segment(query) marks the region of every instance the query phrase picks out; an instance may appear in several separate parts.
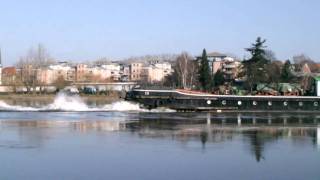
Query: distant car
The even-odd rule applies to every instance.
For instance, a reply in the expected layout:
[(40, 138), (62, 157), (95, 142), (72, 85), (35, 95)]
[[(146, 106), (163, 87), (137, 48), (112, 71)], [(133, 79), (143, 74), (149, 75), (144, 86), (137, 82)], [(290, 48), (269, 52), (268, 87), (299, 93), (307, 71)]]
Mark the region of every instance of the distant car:
[(85, 94), (96, 94), (97, 92), (96, 88), (92, 86), (85, 86), (83, 91), (84, 91)]
[(77, 87), (73, 86), (68, 86), (64, 88), (63, 91), (69, 94), (79, 94), (79, 91)]
[(27, 93), (28, 91), (29, 90), (25, 87), (16, 87), (16, 88), (15, 92), (18, 93)]
[(42, 91), (49, 94), (51, 93), (55, 93), (57, 90), (57, 88), (53, 86), (46, 86), (42, 88)]
[(39, 87), (34, 87), (36, 88), (32, 88), (32, 92), (33, 91), (37, 93), (40, 93), (41, 92), (41, 88)]

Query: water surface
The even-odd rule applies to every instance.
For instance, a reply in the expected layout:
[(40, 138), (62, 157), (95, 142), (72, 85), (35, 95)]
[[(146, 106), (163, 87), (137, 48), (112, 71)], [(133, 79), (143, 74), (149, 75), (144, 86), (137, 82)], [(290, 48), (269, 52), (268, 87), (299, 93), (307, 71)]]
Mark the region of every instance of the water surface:
[(319, 114), (291, 114), (279, 113), (275, 114), (261, 113), (257, 114), (247, 113), (210, 113), (140, 112), (129, 112), (110, 111), (106, 112), (0, 112), (0, 179), (291, 179), (320, 179), (320, 137)]

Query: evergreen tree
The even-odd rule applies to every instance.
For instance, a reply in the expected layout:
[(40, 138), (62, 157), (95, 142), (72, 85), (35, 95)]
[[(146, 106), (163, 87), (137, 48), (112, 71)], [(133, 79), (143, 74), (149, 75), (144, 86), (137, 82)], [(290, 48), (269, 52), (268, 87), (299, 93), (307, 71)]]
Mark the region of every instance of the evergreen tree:
[(202, 88), (202, 90), (209, 91), (211, 91), (212, 85), (212, 78), (211, 71), (210, 69), (208, 60), (206, 51), (204, 48), (202, 55), (199, 70), (199, 81)]
[(266, 41), (267, 40), (262, 40), (261, 37), (259, 37), (255, 40), (257, 41), (253, 44), (252, 43), (252, 47), (248, 48), (246, 48), (246, 51), (250, 52), (251, 56), (252, 56), (248, 61), (251, 63), (267, 63), (269, 61), (266, 57), (266, 49), (265, 51), (266, 46), (264, 46), (264, 44)]
[(221, 70), (219, 70), (215, 73), (214, 77), (214, 81), (216, 86), (218, 86), (223, 85), (225, 81), (224, 74)]
[(270, 62), (271, 61), (267, 59), (265, 55), (265, 50), (266, 46), (264, 46), (265, 41), (267, 40), (263, 40), (259, 37), (258, 37), (255, 43), (250, 48), (246, 48), (246, 51), (250, 52), (251, 56), (251, 58), (243, 61), (244, 67), (244, 71), (246, 78), (246, 83), (249, 87), (251, 92), (253, 89), (253, 87), (259, 83), (263, 83), (267, 81), (268, 79), (266, 67)]
[(292, 80), (293, 76), (292, 72), (291, 71), (291, 64), (289, 60), (287, 60), (284, 64), (282, 68), (281, 75), (281, 80), (284, 82), (290, 82)]

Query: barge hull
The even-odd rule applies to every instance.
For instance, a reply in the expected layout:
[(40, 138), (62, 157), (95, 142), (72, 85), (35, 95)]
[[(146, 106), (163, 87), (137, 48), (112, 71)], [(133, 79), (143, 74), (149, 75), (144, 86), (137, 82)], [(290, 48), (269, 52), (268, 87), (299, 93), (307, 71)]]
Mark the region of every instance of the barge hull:
[(274, 111), (281, 112), (285, 111), (296, 112), (320, 112), (320, 97), (312, 96), (245, 96), (223, 95), (199, 94), (195, 94), (173, 90), (152, 90), (134, 89), (127, 94), (127, 99), (135, 101), (147, 108), (151, 109), (160, 107), (164, 107), (180, 111), (249, 111)]

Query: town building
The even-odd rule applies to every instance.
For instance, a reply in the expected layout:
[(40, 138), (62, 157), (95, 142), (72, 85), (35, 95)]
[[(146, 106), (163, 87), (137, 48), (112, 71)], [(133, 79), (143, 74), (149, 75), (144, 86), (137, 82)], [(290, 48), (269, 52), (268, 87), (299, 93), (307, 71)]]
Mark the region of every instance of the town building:
[[(222, 53), (216, 52), (211, 52), (213, 53), (208, 53), (207, 56), (212, 75), (213, 75), (219, 71), (219, 70), (224, 73), (224, 76), (227, 81), (230, 81), (234, 80), (237, 76), (239, 72), (239, 67), (241, 64), (242, 63), (234, 58)], [(198, 60), (202, 60), (200, 59), (203, 57), (199, 56), (197, 58)]]
[(239, 72), (239, 68), (241, 64), (240, 61), (236, 61), (236, 60), (230, 57), (227, 57), (223, 59), (222, 64), (222, 72), (224, 73), (225, 77), (225, 78), (227, 81), (231, 81), (237, 78), (237, 76)]
[(120, 77), (121, 75), (120, 81), (125, 82), (130, 81), (130, 66), (125, 64), (120, 64)]
[(28, 86), (41, 85), (53, 85), (59, 82), (64, 81), (71, 83), (92, 83), (124, 82), (135, 81), (150, 83), (163, 81), (166, 77), (173, 72), (170, 62), (164, 62), (154, 61), (147, 63), (142, 63), (138, 61), (130, 64), (114, 62), (108, 62), (104, 64), (94, 65), (90, 65), (82, 63), (76, 64), (71, 64), (67, 62), (60, 62), (42, 67), (36, 67), (32, 65), (25, 65), (19, 68), (11, 67), (4, 68), (2, 75), (3, 75), (3, 80), (8, 84), (13, 84), (19, 82)]
[(208, 53), (207, 56), (209, 64), (209, 68), (210, 67), (213, 74), (214, 74), (219, 70), (222, 68), (223, 63), (226, 57), (227, 59), (228, 57), (228, 56), (224, 54), (217, 52), (211, 52), (213, 53)]
[(76, 82), (87, 82), (91, 81), (100, 82), (119, 81), (121, 77), (121, 66), (117, 63), (109, 63), (107, 64), (101, 64), (97, 65), (89, 66), (85, 64), (78, 64), (75, 66)]
[(166, 62), (162, 63), (160, 63), (152, 64), (148, 66), (142, 68), (141, 74), (141, 78), (145, 81), (144, 82), (154, 83), (152, 82), (160, 82), (164, 80), (166, 76), (170, 75), (172, 72), (171, 64)]
[(1, 75), (2, 79), (1, 80), (3, 85), (15, 85), (16, 83), (16, 76), (17, 72), (15, 67), (6, 67), (2, 69), (2, 73)]
[(57, 80), (57, 79), (62, 78), (66, 81), (72, 82), (75, 81), (75, 68), (70, 65), (66, 62), (60, 62), (58, 63), (53, 65), (49, 65), (48, 67), (39, 68), (35, 70), (36, 72), (36, 79), (38, 83), (47, 85), (52, 84)]
[(114, 81), (119, 81), (121, 77), (121, 68), (120, 64), (116, 63), (108, 63), (110, 64), (106, 64), (101, 66), (105, 71), (105, 77), (106, 79), (110, 79)]
[(166, 62), (165, 62), (154, 61), (147, 65), (146, 65), (142, 63), (134, 63), (130, 64), (129, 68), (130, 72), (130, 80), (133, 81), (140, 81), (146, 83), (160, 82), (163, 81), (166, 76), (172, 73), (172, 68), (170, 63)]
[(16, 73), (19, 78), (21, 82), (23, 82), (27, 85), (31, 85), (36, 83), (37, 81), (37, 73), (38, 69), (35, 68), (31, 65), (24, 65), (23, 67), (19, 68), (16, 69)]
[(66, 62), (59, 62), (58, 64), (52, 65), (49, 66), (49, 69), (53, 70), (53, 75), (55, 78), (62, 77), (67, 81), (74, 81), (75, 79), (75, 71), (74, 67), (73, 67)]
[(141, 74), (144, 67), (144, 64), (142, 63), (131, 63), (130, 66), (130, 77), (131, 81), (138, 81), (142, 80)]
[(75, 67), (75, 80), (76, 82), (80, 82), (85, 81), (85, 76), (87, 72), (87, 67), (89, 67), (85, 64), (80, 63), (82, 64), (77, 64)]
[(53, 84), (56, 80), (58, 77), (55, 76), (54, 70), (53, 70), (49, 68), (39, 68), (41, 69), (37, 69), (36, 75), (38, 83), (45, 85)]

